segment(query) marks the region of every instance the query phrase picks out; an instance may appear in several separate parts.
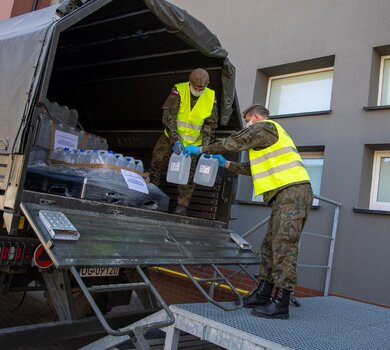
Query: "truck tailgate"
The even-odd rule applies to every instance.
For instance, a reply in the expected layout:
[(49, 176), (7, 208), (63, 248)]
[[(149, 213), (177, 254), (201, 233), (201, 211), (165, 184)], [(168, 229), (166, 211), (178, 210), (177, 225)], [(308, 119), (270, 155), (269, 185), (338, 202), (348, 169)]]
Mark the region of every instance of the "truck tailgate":
[[(78, 209), (76, 204), (72, 206), (70, 201), (78, 201), (72, 198), (67, 200), (67, 206), (22, 202), (21, 207), (28, 220), (56, 267), (85, 266), (141, 266), (183, 264), (254, 264), (260, 262), (258, 257), (252, 250), (241, 250), (230, 238), (230, 230), (209, 225), (197, 225), (193, 223), (183, 223), (144, 217), (135, 214), (140, 211), (135, 210), (118, 214), (103, 212), (98, 205), (93, 211), (94, 205), (86, 209)], [(52, 239), (39, 217), (39, 210), (46, 210), (63, 213), (79, 231), (80, 237), (77, 241), (57, 240)]]

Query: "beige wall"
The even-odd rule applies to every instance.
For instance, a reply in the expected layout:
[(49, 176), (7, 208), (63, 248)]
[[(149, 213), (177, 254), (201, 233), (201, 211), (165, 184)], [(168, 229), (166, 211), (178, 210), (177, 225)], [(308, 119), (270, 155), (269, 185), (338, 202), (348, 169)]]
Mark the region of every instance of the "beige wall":
[(1, 0), (0, 3), (0, 20), (11, 18), (10, 17), (13, 5), (14, 0)]

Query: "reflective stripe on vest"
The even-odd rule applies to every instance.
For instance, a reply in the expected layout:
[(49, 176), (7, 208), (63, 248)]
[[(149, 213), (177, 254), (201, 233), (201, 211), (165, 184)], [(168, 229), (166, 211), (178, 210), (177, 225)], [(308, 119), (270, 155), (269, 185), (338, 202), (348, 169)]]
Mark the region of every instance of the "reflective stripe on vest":
[(261, 194), (286, 185), (303, 181), (311, 181), (295, 145), (290, 137), (284, 129), (278, 123), (268, 120), (266, 122), (272, 123), (277, 129), (279, 137), (278, 141), (270, 147), (257, 151), (253, 149), (249, 149), (249, 156), (254, 187), (255, 191), (255, 195)]
[[(189, 82), (176, 84), (175, 86), (180, 95), (180, 107), (177, 116), (177, 131), (184, 146), (193, 145), (198, 146), (202, 144), (201, 130), (205, 119), (206, 119), (211, 115), (215, 98), (215, 92), (207, 87), (202, 95), (198, 99), (192, 110), (191, 109), (191, 95)], [(168, 135), (167, 130), (165, 130), (165, 135)]]

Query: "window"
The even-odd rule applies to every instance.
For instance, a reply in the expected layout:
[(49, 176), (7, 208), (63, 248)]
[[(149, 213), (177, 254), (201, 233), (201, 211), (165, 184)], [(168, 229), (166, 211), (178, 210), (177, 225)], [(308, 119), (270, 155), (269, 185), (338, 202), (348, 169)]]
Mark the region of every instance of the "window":
[(390, 105), (390, 56), (384, 56), (381, 58), (380, 75), (379, 79), (378, 98), (378, 104), (379, 106), (384, 105)]
[[(301, 156), (306, 169), (308, 172), (313, 190), (313, 194), (320, 195), (320, 191), (321, 185), (322, 175), (324, 160), (324, 156), (322, 152), (301, 152)], [(313, 202), (313, 206), (319, 206), (319, 200), (314, 197)]]
[[(324, 160), (324, 156), (323, 152), (302, 152), (300, 153), (302, 160), (309, 175), (313, 191), (313, 193), (319, 195), (320, 193), (321, 184), (323, 167)], [(261, 195), (255, 196), (253, 191), (252, 194), (252, 201), (263, 203), (263, 196)], [(317, 207), (319, 204), (319, 200), (314, 197), (312, 205)]]
[(270, 77), (268, 86), (266, 107), (270, 110), (270, 115), (294, 114), (326, 111), (330, 110), (333, 75), (334, 68), (323, 68), (325, 69), (314, 70), (278, 76)]
[(374, 155), (373, 168), (372, 180), (370, 202), (370, 209), (379, 210), (390, 210), (390, 151), (375, 151)]

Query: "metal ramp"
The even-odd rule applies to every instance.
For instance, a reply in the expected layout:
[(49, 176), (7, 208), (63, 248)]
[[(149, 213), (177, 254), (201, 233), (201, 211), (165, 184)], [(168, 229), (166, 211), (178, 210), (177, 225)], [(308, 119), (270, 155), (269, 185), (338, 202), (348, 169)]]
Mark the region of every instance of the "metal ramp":
[[(314, 297), (301, 299), (302, 307), (290, 309), (290, 318), (286, 320), (279, 320), (265, 319), (253, 316), (248, 309), (241, 309), (232, 313), (226, 312), (208, 303), (173, 305), (170, 308), (175, 317), (175, 324), (163, 329), (166, 333), (166, 337), (164, 350), (176, 350), (180, 339), (179, 332), (183, 331), (226, 349), (236, 350), (240, 349), (251, 350), (284, 350), (288, 349), (305, 350), (344, 350), (348, 349), (361, 350), (390, 350), (390, 310), (383, 308), (337, 297)], [(138, 322), (146, 323), (166, 320), (166, 316), (161, 311)], [(82, 350), (100, 350), (99, 343), (92, 343)], [(112, 337), (106, 337), (106, 346), (114, 346)]]
[[(196, 224), (167, 221), (163, 221), (161, 213), (148, 213), (131, 208), (120, 208), (121, 212), (113, 211), (113, 206), (79, 201), (73, 199), (56, 199), (60, 204), (48, 199), (42, 204), (23, 202), (21, 208), (45, 249), (59, 271), (70, 271), (87, 299), (106, 332), (116, 338), (134, 336), (140, 349), (150, 349), (144, 335), (150, 330), (165, 327), (174, 322), (174, 316), (145, 273), (144, 268), (154, 266), (179, 265), (209, 302), (225, 310), (236, 310), (242, 306), (242, 299), (239, 293), (219, 269), (217, 265), (259, 264), (259, 258), (251, 249), (241, 249), (230, 237), (231, 231), (204, 220)], [(164, 320), (146, 323), (135, 323), (119, 329), (112, 329), (94, 299), (93, 295), (104, 292), (138, 290), (147, 289), (152, 297), (158, 300), (166, 316)], [(136, 270), (139, 278), (138, 282), (87, 286), (79, 274), (82, 267), (108, 267), (132, 268)], [(77, 240), (56, 240), (52, 237), (39, 216), (41, 210), (63, 213), (77, 229), (81, 237)], [(229, 305), (215, 301), (201, 286), (201, 282), (216, 283), (226, 283), (233, 291), (237, 297), (238, 305), (233, 304)], [(187, 269), (187, 265), (211, 265), (215, 272), (212, 278), (197, 281)], [(63, 319), (71, 319), (72, 315), (64, 310)]]

